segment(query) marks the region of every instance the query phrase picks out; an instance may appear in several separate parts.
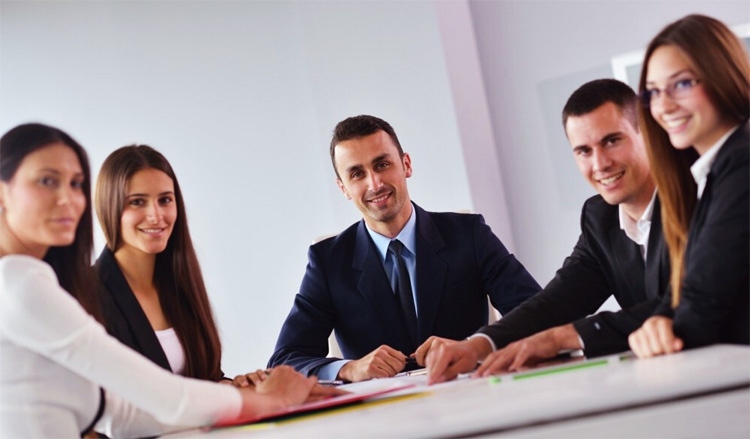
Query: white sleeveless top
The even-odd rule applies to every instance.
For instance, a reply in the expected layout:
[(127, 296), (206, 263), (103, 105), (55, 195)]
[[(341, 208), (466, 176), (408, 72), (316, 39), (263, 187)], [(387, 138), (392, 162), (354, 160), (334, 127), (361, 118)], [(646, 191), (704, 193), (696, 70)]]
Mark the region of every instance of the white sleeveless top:
[(176, 374), (182, 375), (184, 371), (185, 361), (185, 355), (177, 335), (173, 327), (163, 330), (156, 330), (155, 333), (164, 352), (168, 360), (172, 372)]

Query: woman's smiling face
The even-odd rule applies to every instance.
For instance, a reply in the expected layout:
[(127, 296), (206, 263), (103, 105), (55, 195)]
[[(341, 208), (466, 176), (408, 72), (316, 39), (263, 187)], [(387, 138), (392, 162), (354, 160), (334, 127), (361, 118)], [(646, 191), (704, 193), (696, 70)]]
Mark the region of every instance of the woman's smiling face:
[(701, 155), (719, 140), (733, 125), (733, 121), (722, 115), (707, 94), (704, 82), (697, 76), (684, 52), (674, 45), (663, 45), (654, 50), (647, 64), (646, 89), (652, 91), (659, 90), (650, 101), (650, 110), (654, 119), (667, 133), (673, 146), (679, 149), (694, 147)]

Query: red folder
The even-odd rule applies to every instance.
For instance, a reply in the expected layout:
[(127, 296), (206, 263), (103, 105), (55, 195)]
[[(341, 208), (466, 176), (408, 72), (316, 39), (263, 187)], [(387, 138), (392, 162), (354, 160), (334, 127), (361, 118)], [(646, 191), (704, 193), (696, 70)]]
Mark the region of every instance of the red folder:
[(217, 428), (247, 424), (283, 417), (295, 415), (337, 407), (348, 405), (367, 400), (379, 396), (413, 387), (416, 386), (412, 384), (388, 389), (375, 391), (367, 393), (354, 393), (333, 397), (318, 401), (290, 407), (260, 416), (217, 423), (211, 428)]

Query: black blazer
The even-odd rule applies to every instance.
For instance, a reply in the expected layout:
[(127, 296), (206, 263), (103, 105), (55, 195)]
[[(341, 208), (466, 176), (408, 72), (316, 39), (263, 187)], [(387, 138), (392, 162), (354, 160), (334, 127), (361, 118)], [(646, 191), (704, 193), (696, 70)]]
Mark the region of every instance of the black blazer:
[[(326, 357), (328, 350), (327, 340), (333, 328), (345, 359), (359, 359), (384, 344), (408, 354), (415, 351), (399, 314), (398, 305), (379, 256), (363, 222), (359, 221), (337, 236), (312, 245), (309, 250), (309, 260), (300, 290), (296, 296), (292, 309), (282, 327), (275, 351), (268, 365), (288, 364), (305, 374), (315, 374), (320, 367), (338, 359)], [(488, 311), (487, 296), (499, 311), (505, 314), (538, 291), (540, 287), (522, 265), (504, 246), (485, 223), (481, 215), (427, 212), (414, 204), (416, 217), (416, 258), (418, 329), (418, 344), (433, 335), (454, 339), (465, 338), (487, 322)]]
[(171, 368), (164, 352), (152, 327), (118, 265), (112, 252), (106, 246), (94, 265), (100, 281), (98, 290), (100, 303), (107, 331), (121, 342), (149, 359), (163, 368), (171, 372)]
[(750, 344), (750, 231), (750, 168), (749, 164), (750, 146), (750, 128), (746, 121), (727, 140), (718, 154), (711, 168), (703, 194), (697, 205), (691, 220), (685, 256), (685, 268), (679, 305), (672, 311), (669, 296), (665, 299), (657, 312), (661, 315), (673, 316), (675, 334), (683, 339), (686, 347), (697, 347), (715, 343)]
[[(669, 261), (662, 233), (658, 195), (655, 201), (649, 237), (647, 260), (645, 268), (639, 247), (620, 228), (618, 206), (607, 204), (599, 194), (587, 200), (583, 206), (581, 218), (581, 235), (571, 254), (565, 261), (554, 277), (540, 293), (494, 324), (481, 328), (479, 332), (488, 335), (499, 349), (512, 342), (549, 328), (573, 322), (574, 326), (584, 343), (586, 356), (590, 357), (628, 350), (627, 336), (641, 325), (656, 309), (667, 287), (669, 274)], [(601, 312), (590, 317), (613, 293), (622, 310), (615, 312)]]

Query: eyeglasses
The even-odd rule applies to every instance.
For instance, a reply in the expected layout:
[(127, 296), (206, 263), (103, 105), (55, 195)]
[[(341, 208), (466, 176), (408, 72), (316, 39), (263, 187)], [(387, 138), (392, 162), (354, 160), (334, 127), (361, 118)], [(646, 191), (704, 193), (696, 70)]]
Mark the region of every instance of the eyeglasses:
[(680, 79), (668, 85), (663, 89), (656, 88), (645, 90), (639, 94), (642, 105), (647, 108), (650, 107), (651, 103), (661, 97), (663, 92), (672, 99), (678, 100), (688, 97), (694, 91), (696, 86), (702, 81), (698, 79)]

